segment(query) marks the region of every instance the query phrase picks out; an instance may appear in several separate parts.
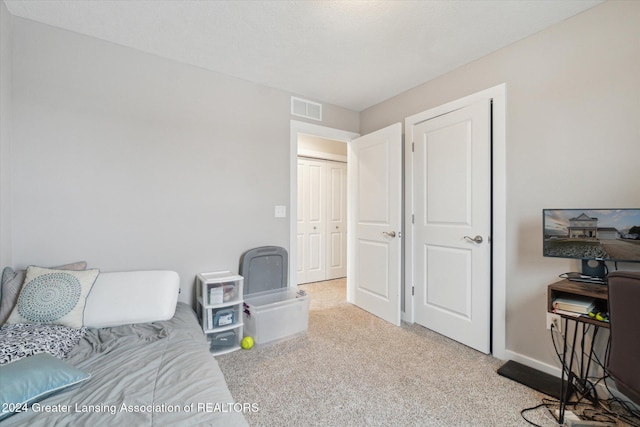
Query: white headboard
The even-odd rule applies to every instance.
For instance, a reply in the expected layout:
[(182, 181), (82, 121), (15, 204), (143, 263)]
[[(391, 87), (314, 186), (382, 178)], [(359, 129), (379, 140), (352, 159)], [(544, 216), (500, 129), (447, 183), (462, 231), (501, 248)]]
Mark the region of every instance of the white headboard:
[(108, 272), (99, 274), (87, 298), (84, 314), (84, 325), (91, 328), (110, 327), (126, 324), (141, 323), (170, 319), (174, 315), (179, 292), (180, 282), (178, 274), (173, 271), (133, 271), (129, 272)]

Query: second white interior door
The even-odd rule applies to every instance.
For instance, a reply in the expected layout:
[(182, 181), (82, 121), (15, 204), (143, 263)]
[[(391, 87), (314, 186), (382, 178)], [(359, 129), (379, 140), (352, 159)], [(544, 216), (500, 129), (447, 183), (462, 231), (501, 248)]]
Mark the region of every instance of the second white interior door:
[(415, 322), (485, 353), (490, 353), (491, 257), (491, 151), (490, 105), (487, 99), (460, 109), (408, 126), (409, 136), (415, 145), (413, 156), (413, 242), (415, 301)]

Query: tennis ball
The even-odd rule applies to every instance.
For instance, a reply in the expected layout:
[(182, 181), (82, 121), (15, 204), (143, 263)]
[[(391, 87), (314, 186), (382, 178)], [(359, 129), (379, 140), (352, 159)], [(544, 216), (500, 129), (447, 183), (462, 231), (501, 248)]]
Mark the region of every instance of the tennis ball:
[(246, 337), (244, 337), (241, 342), (241, 347), (246, 350), (248, 350), (252, 348), (254, 344), (254, 341), (252, 337), (248, 336)]

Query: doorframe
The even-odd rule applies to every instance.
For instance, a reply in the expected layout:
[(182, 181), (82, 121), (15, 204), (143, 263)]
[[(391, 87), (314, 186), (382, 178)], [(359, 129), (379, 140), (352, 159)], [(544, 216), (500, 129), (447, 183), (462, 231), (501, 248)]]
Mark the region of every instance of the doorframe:
[[(498, 85), (405, 118), (405, 224), (412, 225), (413, 197), (413, 163), (411, 145), (413, 141), (412, 128), (416, 124), (484, 100), (493, 100), (492, 113), (492, 182), (491, 192), (492, 196), (492, 234), (491, 239), (492, 249), (491, 334), (491, 354), (498, 359), (506, 360), (506, 216), (506, 83)], [(405, 310), (403, 314), (403, 320), (414, 324), (414, 298), (411, 291), (414, 281), (413, 272), (413, 235), (408, 231), (405, 235)]]
[(289, 251), (289, 287), (294, 288), (297, 286), (297, 189), (298, 185), (297, 178), (298, 138), (300, 133), (344, 142), (348, 144), (351, 140), (361, 135), (357, 133), (323, 126), (296, 120), (290, 120), (290, 185), (289, 218), (290, 228)]

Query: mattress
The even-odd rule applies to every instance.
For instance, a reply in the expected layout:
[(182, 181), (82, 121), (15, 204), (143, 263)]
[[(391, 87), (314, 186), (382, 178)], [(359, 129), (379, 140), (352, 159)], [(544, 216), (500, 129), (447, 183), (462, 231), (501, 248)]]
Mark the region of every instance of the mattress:
[(92, 375), (88, 381), (41, 401), (38, 412), (31, 410), (11, 416), (2, 422), (2, 427), (16, 425), (43, 426), (76, 426), (80, 425), (103, 426), (164, 426), (173, 425), (248, 426), (242, 412), (253, 409), (252, 404), (234, 402), (217, 363), (208, 350), (208, 345), (191, 307), (179, 302), (174, 316), (171, 320), (90, 330), (64, 360)]

